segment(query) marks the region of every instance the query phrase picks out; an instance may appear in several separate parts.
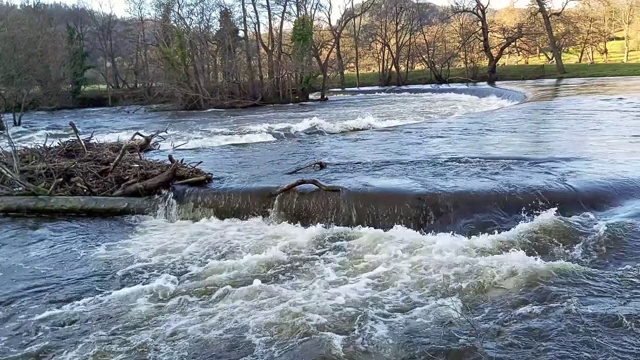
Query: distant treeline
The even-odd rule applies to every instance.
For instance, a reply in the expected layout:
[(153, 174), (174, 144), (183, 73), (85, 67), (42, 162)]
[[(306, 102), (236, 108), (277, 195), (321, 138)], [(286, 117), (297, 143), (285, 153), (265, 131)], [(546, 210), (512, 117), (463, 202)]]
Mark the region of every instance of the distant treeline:
[(143, 103), (170, 101), (185, 109), (202, 109), (212, 107), (242, 107), (260, 104), (306, 101), (312, 91), (320, 91), (323, 98), (331, 81), (345, 86), (345, 73), (355, 73), (358, 84), (360, 72), (377, 72), (380, 85), (400, 85), (406, 82), (410, 71), (424, 69), (435, 82), (450, 82), (450, 69), (463, 67), (467, 80), (485, 79), (491, 82), (499, 79), (497, 64), (506, 61), (526, 64), (533, 56), (555, 65), (558, 72), (563, 74), (562, 53), (579, 52), (579, 61), (594, 61), (596, 54), (605, 59), (608, 55), (607, 43), (617, 35), (625, 41), (625, 61), (632, 46), (638, 0), (585, 0), (571, 7), (552, 8), (546, 0), (534, 0), (528, 8), (509, 7), (498, 11), (488, 7), (489, 0), (456, 0), (449, 6), (437, 6), (429, 2), (406, 0), (342, 0), (243, 0), (231, 2), (216, 0), (128, 0), (128, 16), (116, 17), (111, 10), (94, 10), (57, 4), (27, 3), (20, 5), (0, 4), (0, 109), (13, 114), (16, 124), (25, 110), (31, 108), (55, 108), (99, 104), (110, 105), (123, 98), (123, 92), (132, 91), (128, 99)]

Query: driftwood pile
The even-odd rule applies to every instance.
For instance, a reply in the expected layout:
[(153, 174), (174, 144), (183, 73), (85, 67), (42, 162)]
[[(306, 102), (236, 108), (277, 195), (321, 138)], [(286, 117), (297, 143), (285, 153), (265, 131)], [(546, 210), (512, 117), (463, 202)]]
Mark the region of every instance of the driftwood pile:
[(91, 196), (140, 197), (158, 194), (172, 185), (204, 185), (212, 181), (212, 176), (197, 167), (200, 164), (191, 164), (175, 160), (171, 155), (166, 162), (143, 158), (144, 153), (158, 148), (159, 142), (165, 139), (161, 136), (166, 130), (147, 135), (136, 132), (128, 142), (97, 142), (93, 140), (93, 135), (82, 138), (75, 125), (70, 123), (75, 135), (74, 139), (59, 142), (55, 145), (45, 144), (26, 148), (17, 148), (9, 135), (5, 134), (9, 141), (9, 149), (0, 150), (0, 196), (36, 195), (61, 196)]

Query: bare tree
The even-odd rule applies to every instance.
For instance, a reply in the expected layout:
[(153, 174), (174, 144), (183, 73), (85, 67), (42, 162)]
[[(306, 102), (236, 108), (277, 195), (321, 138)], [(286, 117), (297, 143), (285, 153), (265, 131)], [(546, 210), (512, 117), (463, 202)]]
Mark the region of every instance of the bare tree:
[[(361, 35), (362, 23), (362, 15), (352, 21), (353, 27), (353, 37), (355, 57), (354, 61), (356, 76), (356, 87), (360, 88), (360, 61), (359, 40)], [(355, 10), (354, 0), (351, 0), (351, 8)]]
[(486, 3), (481, 0), (461, 0), (455, 2), (453, 6), (453, 12), (457, 14), (469, 14), (476, 19), (480, 32), (480, 36), (483, 46), (483, 51), (488, 61), (487, 70), (487, 83), (494, 83), (497, 79), (497, 65), (507, 49), (519, 39), (524, 36), (524, 23), (519, 21), (514, 27), (506, 26), (496, 26), (492, 29), (487, 16), (490, 2), (487, 0)]
[(552, 24), (552, 18), (560, 16), (568, 5), (573, 0), (563, 0), (562, 9), (555, 11), (551, 10), (550, 0), (535, 0), (536, 4), (536, 10), (533, 15), (535, 16), (539, 15), (541, 16), (549, 43), (549, 46), (553, 55), (558, 74), (565, 74), (565, 69), (562, 58), (562, 54), (559, 48)]
[(416, 25), (417, 15), (417, 4), (409, 0), (388, 0), (381, 2), (376, 2), (368, 14), (365, 30), (369, 35), (369, 41), (371, 49), (376, 59), (380, 81), (380, 85), (390, 85), (394, 71), (397, 86), (405, 83), (411, 65), (412, 53), (415, 38), (418, 34)]
[(565, 12), (565, 15), (569, 15), (572, 19), (572, 28), (576, 41), (576, 45), (578, 48), (578, 63), (582, 63), (586, 55), (590, 64), (595, 61), (594, 56), (594, 48), (598, 42), (598, 29), (600, 17), (599, 13), (591, 5), (591, 0), (583, 0), (571, 13)]
[(41, 4), (24, 5), (20, 8), (11, 6), (4, 7), (0, 19), (0, 112), (11, 112), (14, 126), (21, 126), (25, 111), (34, 106), (55, 106), (67, 93), (63, 88), (66, 81), (66, 62), (67, 58), (64, 46), (64, 36), (61, 31), (56, 31), (55, 19), (47, 13), (45, 8)]
[[(337, 20), (334, 24), (333, 17), (333, 2), (329, 1), (326, 3), (316, 3), (317, 9), (323, 13), (322, 20), (325, 24), (320, 26), (316, 29), (321, 33), (314, 40), (312, 50), (322, 76), (322, 83), (320, 93), (320, 99), (325, 99), (329, 68), (329, 62), (335, 49), (337, 56), (338, 69), (340, 76), (341, 86), (344, 87), (344, 64), (341, 52), (341, 43), (343, 33), (350, 22), (357, 18), (361, 17), (364, 13), (370, 9), (373, 2), (364, 3), (358, 10), (351, 8), (345, 8), (341, 10)], [(323, 37), (322, 33), (326, 33)]]
[(597, 42), (597, 50), (601, 55), (604, 62), (608, 62), (609, 50), (608, 43), (612, 38), (615, 31), (615, 21), (613, 21), (614, 15), (614, 8), (612, 0), (596, 0), (589, 3), (598, 14), (599, 19), (596, 30)]
[(257, 98), (258, 89), (256, 88), (254, 67), (253, 62), (252, 55), (251, 40), (251, 36), (249, 32), (249, 21), (247, 9), (247, 5), (246, 0), (241, 0), (242, 16), (243, 36), (243, 40), (245, 48), (245, 54), (247, 66), (248, 77), (249, 95), (252, 100), (258, 99)]
[[(340, 81), (340, 85), (343, 89), (345, 86), (345, 65), (343, 55), (342, 44), (343, 33), (350, 22), (354, 27), (354, 33), (358, 33), (361, 26), (355, 25), (359, 21), (361, 25), (363, 15), (371, 8), (374, 3), (373, 0), (362, 2), (357, 8), (353, 6), (353, 0), (351, 0), (351, 6), (347, 8), (346, 0), (343, 5), (344, 9), (339, 16), (338, 22), (334, 25), (329, 24), (329, 28), (335, 44), (336, 59)], [(356, 63), (358, 62), (358, 42), (356, 37), (355, 39)], [(332, 17), (331, 6), (325, 16), (330, 19)], [(359, 69), (356, 69), (357, 75), (359, 78)]]
[(131, 40), (134, 44), (133, 75), (134, 76), (133, 85), (134, 89), (140, 86), (145, 90), (145, 95), (148, 99), (152, 96), (151, 92), (153, 87), (153, 82), (151, 74), (151, 53), (151, 48), (154, 44), (153, 39), (150, 35), (150, 10), (146, 0), (127, 0), (128, 12), (132, 17)]
[(476, 34), (472, 32), (464, 35), (466, 38), (458, 42), (453, 34), (455, 27), (454, 16), (448, 13), (440, 13), (435, 9), (425, 8), (425, 6), (418, 6), (416, 25), (419, 30), (419, 35), (416, 39), (415, 50), (421, 61), (429, 70), (436, 83), (444, 83), (448, 82), (451, 67), (455, 65), (454, 61), (459, 57), (462, 49), (469, 40), (469, 39)]
[(116, 24), (118, 20), (113, 11), (113, 6), (109, 2), (107, 10), (95, 11), (90, 12), (93, 23), (94, 36), (97, 41), (102, 65), (100, 72), (105, 82), (107, 90), (109, 105), (112, 106), (112, 89), (120, 89), (120, 74), (118, 68), (116, 49), (117, 48), (116, 31)]
[(624, 34), (624, 55), (623, 62), (626, 63), (629, 61), (630, 43), (631, 32), (631, 28), (635, 19), (637, 9), (640, 3), (638, 0), (618, 0), (617, 7), (617, 17), (618, 23), (622, 26)]

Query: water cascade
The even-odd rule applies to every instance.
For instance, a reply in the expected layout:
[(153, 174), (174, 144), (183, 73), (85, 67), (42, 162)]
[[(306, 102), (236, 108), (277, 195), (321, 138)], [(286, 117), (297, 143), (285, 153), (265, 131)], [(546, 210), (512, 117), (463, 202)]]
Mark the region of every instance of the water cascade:
[(640, 187), (631, 183), (622, 183), (615, 186), (534, 190), (523, 190), (518, 192), (484, 191), (464, 191), (445, 193), (430, 193), (404, 192), (396, 190), (380, 190), (372, 191), (343, 189), (337, 193), (319, 190), (293, 190), (274, 196), (275, 188), (220, 189), (175, 187), (170, 195), (176, 204), (175, 210), (176, 218), (196, 221), (204, 218), (215, 217), (219, 219), (264, 217), (306, 226), (322, 224), (353, 227), (359, 226), (390, 229), (397, 225), (424, 232), (453, 232), (467, 234), (505, 229), (521, 221), (523, 217), (556, 207), (561, 215), (568, 216), (586, 211), (600, 211), (640, 195)]

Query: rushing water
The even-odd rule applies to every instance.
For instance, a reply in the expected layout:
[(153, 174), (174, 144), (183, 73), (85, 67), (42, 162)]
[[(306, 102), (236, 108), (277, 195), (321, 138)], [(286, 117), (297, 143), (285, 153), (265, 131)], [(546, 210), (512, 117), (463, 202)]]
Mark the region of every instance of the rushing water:
[[(419, 232), (398, 226), (386, 231), (367, 227), (303, 226), (278, 221), (278, 216), (245, 220), (208, 218), (197, 221), (169, 221), (165, 215), (111, 219), (72, 219), (0, 218), (0, 358), (123, 359), (243, 359), (369, 359), (480, 358), (637, 359), (640, 355), (640, 199), (635, 198), (640, 192), (640, 79), (614, 79), (547, 81), (508, 84), (527, 94), (529, 100), (519, 103), (519, 96), (483, 87), (423, 93), (413, 88), (392, 92), (381, 89), (357, 95), (340, 93), (327, 102), (232, 111), (156, 113), (135, 109), (88, 110), (28, 114), (25, 128), (11, 131), (17, 143), (26, 144), (71, 136), (67, 123), (73, 119), (85, 134), (95, 131), (97, 139), (127, 138), (136, 130), (162, 129), (169, 125), (169, 137), (155, 157), (175, 156), (199, 162), (218, 177), (214, 187), (278, 186), (302, 176), (373, 193), (382, 188), (436, 194), (470, 194), (454, 198), (462, 222), (481, 215), (475, 206), (483, 199), (496, 219), (511, 219), (493, 232)], [(553, 190), (562, 201), (541, 203), (535, 213), (492, 204), (499, 202), (518, 204), (524, 194), (546, 194)], [(299, 175), (283, 175), (290, 170), (313, 159), (327, 161), (327, 170)], [(588, 204), (572, 195), (577, 191), (591, 196)], [(566, 212), (563, 205), (572, 200), (579, 205)]]

